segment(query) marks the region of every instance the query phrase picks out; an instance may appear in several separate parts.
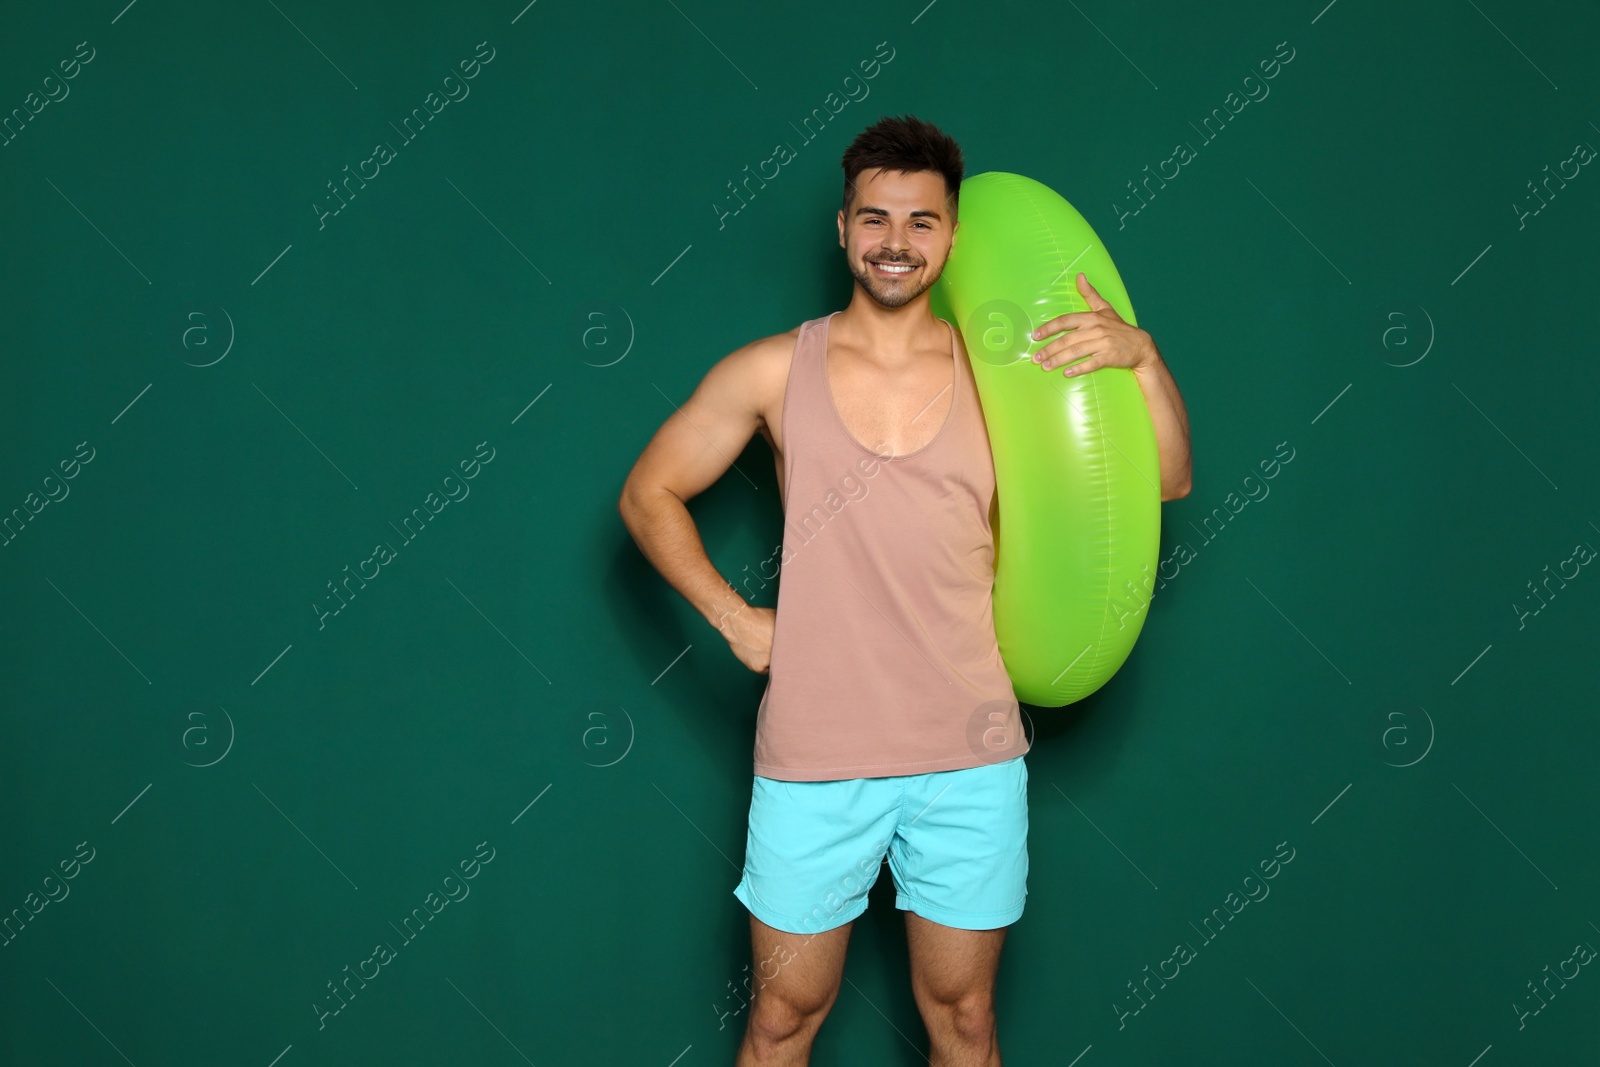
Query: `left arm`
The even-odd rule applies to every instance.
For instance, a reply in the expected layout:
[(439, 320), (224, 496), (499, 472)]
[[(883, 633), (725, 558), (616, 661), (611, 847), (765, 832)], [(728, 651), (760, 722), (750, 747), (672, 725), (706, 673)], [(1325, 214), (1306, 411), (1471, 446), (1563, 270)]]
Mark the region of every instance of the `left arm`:
[(1192, 462), (1187, 414), (1178, 387), (1149, 333), (1123, 320), (1080, 271), (1077, 277), (1078, 288), (1091, 310), (1060, 315), (1032, 331), (1035, 340), (1066, 330), (1072, 331), (1036, 352), (1033, 358), (1046, 372), (1065, 363), (1064, 376), (1077, 376), (1109, 365), (1131, 368), (1151, 415), (1158, 447), (1162, 501), (1185, 497), (1191, 490)]
[(1186, 409), (1173, 376), (1151, 340), (1150, 349), (1152, 355), (1147, 361), (1132, 368), (1152, 417), (1157, 442), (1161, 474), (1163, 501), (1185, 497), (1191, 490), (1192, 460)]

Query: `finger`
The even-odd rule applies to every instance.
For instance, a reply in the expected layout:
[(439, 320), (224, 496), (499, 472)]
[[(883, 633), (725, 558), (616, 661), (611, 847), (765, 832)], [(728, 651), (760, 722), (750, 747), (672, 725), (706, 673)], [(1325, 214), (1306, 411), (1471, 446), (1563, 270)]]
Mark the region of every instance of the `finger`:
[(1059, 341), (1041, 351), (1040, 366), (1045, 370), (1071, 363), (1092, 354), (1094, 350), (1092, 341), (1084, 341), (1069, 343)]
[(1035, 354), (1046, 359), (1054, 358), (1053, 363), (1057, 365), (1086, 355), (1098, 348), (1105, 346), (1111, 339), (1102, 321), (1091, 313), (1075, 313), (1067, 317), (1077, 318), (1081, 323), (1073, 331), (1061, 335), (1048, 343)]
[(1048, 369), (1048, 361), (1054, 357), (1059, 356), (1068, 349), (1070, 343), (1067, 338), (1060, 338), (1046, 344), (1031, 355), (1032, 361), (1040, 364)]
[(1064, 376), (1075, 376), (1091, 372), (1105, 365), (1104, 358), (1098, 355), (1094, 355), (1081, 362), (1064, 368), (1063, 372)]
[(1092, 285), (1083, 272), (1079, 272), (1077, 279), (1079, 291), (1084, 297), (1092, 310), (1097, 311), (1110, 306), (1109, 302), (1104, 299)]
[(1030, 335), (1034, 340), (1041, 340), (1051, 335), (1070, 329), (1077, 329), (1085, 319), (1092, 319), (1092, 313), (1079, 312), (1061, 314), (1048, 320), (1032, 331)]

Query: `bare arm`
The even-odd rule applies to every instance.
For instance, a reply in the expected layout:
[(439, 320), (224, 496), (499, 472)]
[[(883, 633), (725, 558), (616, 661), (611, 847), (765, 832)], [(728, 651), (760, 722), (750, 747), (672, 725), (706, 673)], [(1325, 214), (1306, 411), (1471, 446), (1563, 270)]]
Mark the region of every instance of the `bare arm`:
[(1161, 475), (1161, 500), (1166, 501), (1187, 496), (1191, 489), (1192, 462), (1187, 412), (1175, 381), (1152, 341), (1150, 361), (1134, 367), (1134, 375), (1140, 387), (1151, 415), (1156, 437)]
[[(618, 502), (620, 517), (645, 556), (679, 593), (741, 653), (735, 632), (744, 626), (747, 603), (711, 563), (686, 502), (716, 482), (730, 467), (762, 425), (775, 381), (780, 389), (779, 361), (787, 350), (770, 337), (738, 349), (714, 365), (690, 397), (659, 428), (630, 471)], [(766, 628), (770, 645), (770, 619)]]

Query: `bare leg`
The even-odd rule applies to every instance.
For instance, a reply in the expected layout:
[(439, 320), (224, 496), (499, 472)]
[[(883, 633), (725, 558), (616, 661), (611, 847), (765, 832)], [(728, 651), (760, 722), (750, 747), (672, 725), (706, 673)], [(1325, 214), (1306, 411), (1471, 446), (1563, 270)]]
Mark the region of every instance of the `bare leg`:
[(994, 983), (1006, 928), (973, 931), (946, 927), (907, 910), (906, 915), (913, 992), (931, 1041), (931, 1067), (1001, 1067), (994, 1008)]
[(772, 928), (751, 915), (756, 985), (747, 1027), (735, 1067), (770, 1065), (774, 1067), (806, 1067), (815, 1036), (839, 992), (852, 922), (820, 934), (794, 934)]

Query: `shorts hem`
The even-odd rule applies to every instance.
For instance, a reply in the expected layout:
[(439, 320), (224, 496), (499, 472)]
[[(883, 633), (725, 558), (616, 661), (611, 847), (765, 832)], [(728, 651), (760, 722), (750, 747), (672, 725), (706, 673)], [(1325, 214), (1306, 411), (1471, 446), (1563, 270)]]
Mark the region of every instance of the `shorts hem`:
[(758, 902), (742, 882), (732, 892), (751, 914), (768, 926), (787, 933), (800, 935), (824, 933), (842, 926), (861, 916), (867, 910), (867, 901), (864, 897), (855, 907), (835, 913), (829, 925), (813, 928), (806, 926), (807, 919), (797, 919), (776, 913)]
[(1025, 910), (1025, 897), (1010, 907), (996, 911), (981, 912), (961, 911), (932, 905), (897, 891), (895, 907), (900, 910), (912, 911), (926, 919), (953, 928), (971, 930), (986, 930), (1008, 926), (1019, 920)]

